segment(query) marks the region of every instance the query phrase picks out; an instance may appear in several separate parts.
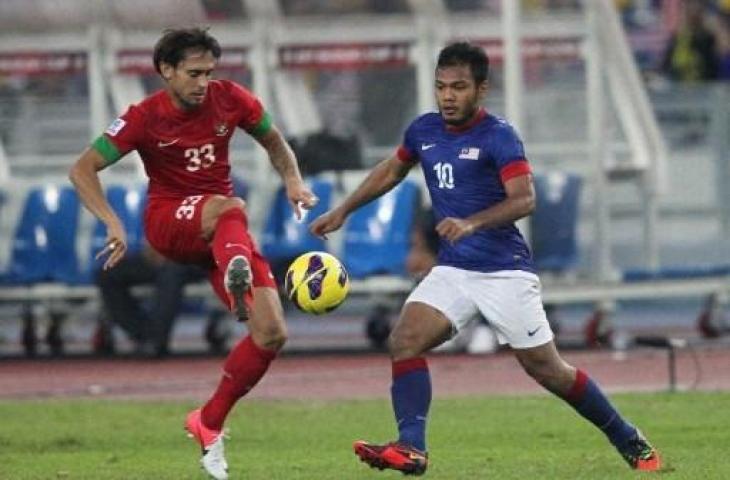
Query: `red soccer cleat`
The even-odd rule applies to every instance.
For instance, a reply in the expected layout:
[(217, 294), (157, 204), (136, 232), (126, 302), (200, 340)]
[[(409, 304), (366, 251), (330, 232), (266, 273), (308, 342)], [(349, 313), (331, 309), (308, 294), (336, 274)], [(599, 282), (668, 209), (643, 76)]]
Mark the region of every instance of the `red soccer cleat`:
[(625, 446), (618, 451), (633, 469), (641, 471), (657, 471), (661, 469), (662, 465), (661, 459), (658, 452), (637, 429), (636, 436)]
[(378, 445), (363, 441), (356, 441), (353, 445), (354, 452), (361, 460), (373, 468), (384, 469), (391, 469), (399, 471), (406, 475), (415, 475), (419, 476), (424, 474), (427, 468), (428, 462), (428, 458), (427, 454), (410, 446), (393, 442), (383, 445)]

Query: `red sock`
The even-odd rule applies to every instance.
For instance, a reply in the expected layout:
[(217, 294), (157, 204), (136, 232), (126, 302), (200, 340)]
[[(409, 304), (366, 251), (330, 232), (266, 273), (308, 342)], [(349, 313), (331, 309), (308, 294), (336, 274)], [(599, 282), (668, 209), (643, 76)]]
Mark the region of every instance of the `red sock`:
[(251, 258), (253, 247), (252, 240), (247, 229), (247, 218), (244, 212), (240, 209), (234, 208), (226, 211), (219, 217), (216, 227), (212, 243), (212, 249), (214, 258), (217, 266), (221, 271), (225, 271), (232, 257), (239, 255), (244, 255), (251, 263)]
[(224, 372), (220, 382), (214, 394), (202, 408), (201, 417), (202, 423), (207, 427), (214, 430), (221, 430), (226, 417), (237, 400), (245, 395), (255, 386), (265, 373), (278, 352), (263, 349), (254, 343), (249, 335), (237, 344), (229, 354), (224, 365)]

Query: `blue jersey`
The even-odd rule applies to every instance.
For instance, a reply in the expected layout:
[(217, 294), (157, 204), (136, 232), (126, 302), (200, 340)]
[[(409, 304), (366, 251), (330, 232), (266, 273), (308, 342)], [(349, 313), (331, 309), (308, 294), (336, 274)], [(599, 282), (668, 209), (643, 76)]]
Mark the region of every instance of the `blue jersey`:
[[(502, 119), (481, 110), (473, 122), (459, 129), (447, 128), (439, 113), (428, 113), (417, 118), (407, 129), (397, 156), (404, 162), (420, 162), (431, 198), (436, 223), (447, 217), (464, 218), (495, 205), (507, 198), (503, 183), (511, 178), (531, 172), (525, 156), (523, 144), (512, 126)], [(452, 244), (441, 238), (439, 247), (438, 264), (469, 270), (488, 272), (504, 270), (516, 270), (535, 271), (530, 251), (523, 237), (514, 224), (510, 224), (487, 229), (480, 229)]]

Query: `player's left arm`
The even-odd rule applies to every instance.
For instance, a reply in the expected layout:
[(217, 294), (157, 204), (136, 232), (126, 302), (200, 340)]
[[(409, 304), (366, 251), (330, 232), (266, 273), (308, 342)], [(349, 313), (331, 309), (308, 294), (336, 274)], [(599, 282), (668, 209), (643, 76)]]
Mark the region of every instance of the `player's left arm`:
[(288, 198), (298, 219), (301, 218), (301, 208), (309, 209), (316, 205), (318, 199), (305, 184), (302, 178), (294, 152), (276, 126), (272, 125), (265, 133), (253, 137), (266, 150), (271, 163), (284, 182)]
[(452, 243), (481, 229), (487, 229), (512, 223), (534, 212), (536, 202), (533, 182), (531, 173), (527, 173), (507, 179), (504, 184), (506, 198), (500, 202), (488, 208), (462, 219), (451, 217), (444, 218), (436, 227), (437, 233)]
[(240, 107), (240, 115), (237, 124), (256, 140), (266, 151), (272, 165), (281, 177), (285, 187), (288, 199), (295, 213), (297, 220), (302, 218), (302, 208), (308, 209), (316, 205), (318, 200), (303, 181), (295, 155), (282, 134), (272, 121), (271, 117), (258, 98), (245, 88), (233, 82), (221, 81), (220, 84)]

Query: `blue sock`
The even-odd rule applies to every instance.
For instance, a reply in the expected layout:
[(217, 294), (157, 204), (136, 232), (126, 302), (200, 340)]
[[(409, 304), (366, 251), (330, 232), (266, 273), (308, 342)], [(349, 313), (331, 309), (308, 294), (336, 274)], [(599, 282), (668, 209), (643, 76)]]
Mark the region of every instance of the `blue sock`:
[(392, 403), (399, 431), (399, 443), (404, 443), (422, 451), (426, 451), (425, 437), (426, 421), (431, 399), (431, 386), (430, 375), (425, 358), (414, 358), (393, 362), (393, 381), (391, 389)]
[(570, 392), (565, 396), (565, 400), (574, 407), (577, 412), (605, 433), (613, 445), (622, 448), (636, 433), (636, 428), (624, 420), (618, 412), (612, 405), (596, 383), (581, 370), (577, 370), (576, 380)]

